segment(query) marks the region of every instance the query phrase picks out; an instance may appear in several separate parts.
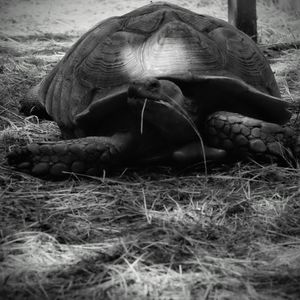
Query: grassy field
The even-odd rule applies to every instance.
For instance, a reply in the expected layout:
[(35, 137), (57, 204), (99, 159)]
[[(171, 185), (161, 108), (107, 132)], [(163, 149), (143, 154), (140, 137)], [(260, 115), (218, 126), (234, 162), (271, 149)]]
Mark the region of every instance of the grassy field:
[[(12, 146), (38, 141), (59, 139), (60, 133), (54, 123), (20, 115), (18, 111), (18, 104), (30, 87), (44, 77), (95, 17), (91, 8), (87, 8), (90, 19), (83, 26), (74, 27), (69, 19), (69, 27), (60, 21), (63, 17), (42, 9), (50, 25), (37, 27), (36, 22), (42, 22), (43, 18), (37, 13), (30, 18), (20, 12), (26, 5), (44, 2), (13, 0), (12, 4), (19, 4), (12, 14), (7, 13), (1, 21), (6, 22), (0, 34), (0, 239), (0, 299), (273, 299), (300, 299), (300, 169), (280, 167), (276, 165), (261, 165), (255, 162), (213, 166), (206, 176), (201, 165), (181, 170), (164, 167), (121, 170), (114, 175), (90, 178), (74, 174), (66, 180), (59, 182), (44, 181), (13, 170), (6, 163), (5, 156)], [(270, 54), (269, 58), (283, 97), (295, 106), (291, 127), (299, 126), (297, 109), (300, 97), (300, 50), (290, 49)], [(259, 24), (260, 42), (265, 44), (277, 42), (295, 42), (300, 40), (298, 13), (287, 13), (259, 2)], [(187, 2), (188, 7), (224, 18), (225, 1), (198, 1), (197, 5)], [(106, 6), (102, 15), (133, 8), (138, 1), (131, 1), (125, 8), (116, 1), (91, 1), (97, 7)], [(81, 7), (79, 1), (74, 1), (73, 13), (78, 17)], [(0, 0), (3, 11), (11, 11), (9, 1)], [(67, 9), (69, 0), (59, 9), (62, 15)], [(181, 4), (185, 1), (170, 1)], [(69, 10), (68, 19), (73, 14)]]

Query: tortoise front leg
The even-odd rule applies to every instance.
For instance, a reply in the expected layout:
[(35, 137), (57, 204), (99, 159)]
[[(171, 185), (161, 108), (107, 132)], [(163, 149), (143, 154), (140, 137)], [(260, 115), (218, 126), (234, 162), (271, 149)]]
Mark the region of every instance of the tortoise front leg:
[(300, 153), (300, 140), (295, 131), (288, 127), (281, 126), (277, 124), (270, 123), (244, 116), (239, 114), (227, 112), (216, 112), (209, 117), (206, 123), (205, 136), (209, 145), (215, 147), (225, 149), (227, 153), (239, 158), (249, 156), (249, 155), (255, 158), (263, 159), (269, 157), (276, 159), (290, 160), (296, 158)]
[(66, 140), (55, 142), (34, 143), (21, 147), (17, 148), (8, 154), (8, 163), (21, 171), (40, 177), (46, 177), (59, 178), (66, 172), (70, 172), (93, 175), (99, 174), (100, 171), (106, 168), (110, 168), (120, 162), (120, 161), (130, 146), (132, 138), (130, 133), (120, 133), (110, 137), (100, 137), (96, 136), (77, 139)]

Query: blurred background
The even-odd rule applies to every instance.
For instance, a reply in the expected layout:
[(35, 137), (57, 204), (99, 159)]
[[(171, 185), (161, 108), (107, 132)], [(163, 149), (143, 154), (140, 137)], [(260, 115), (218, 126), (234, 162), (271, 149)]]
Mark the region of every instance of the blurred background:
[[(0, 0), (0, 35), (5, 36), (38, 35), (47, 33), (56, 34), (80, 35), (95, 24), (104, 19), (111, 16), (123, 14), (143, 5), (149, 4), (150, 0), (128, 0), (124, 1), (116, 0), (21, 0)], [(259, 42), (264, 43), (287, 42), (295, 40), (300, 40), (300, 0), (257, 0), (257, 6)], [(227, 20), (227, 0), (169, 0), (170, 3), (179, 5), (200, 13), (212, 15), (222, 19)]]

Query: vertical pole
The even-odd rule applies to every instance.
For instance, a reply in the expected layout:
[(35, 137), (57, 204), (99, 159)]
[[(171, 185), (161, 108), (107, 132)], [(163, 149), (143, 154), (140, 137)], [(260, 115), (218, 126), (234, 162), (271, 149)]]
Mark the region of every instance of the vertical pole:
[(250, 36), (256, 43), (257, 40), (257, 25), (256, 4), (256, 0), (228, 0), (228, 17), (229, 23), (233, 25)]

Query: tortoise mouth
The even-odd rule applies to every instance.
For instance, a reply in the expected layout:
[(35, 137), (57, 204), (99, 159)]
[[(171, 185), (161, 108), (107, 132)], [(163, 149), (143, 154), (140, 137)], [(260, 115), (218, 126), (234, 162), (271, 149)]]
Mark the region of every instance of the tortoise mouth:
[(134, 99), (137, 101), (142, 101), (142, 102), (146, 99), (153, 101), (161, 101), (163, 97), (162, 93), (160, 93), (160, 85), (159, 80), (153, 79), (154, 80), (149, 80), (138, 82), (134, 82), (129, 85), (127, 95), (129, 100), (130, 99)]
[(164, 99), (164, 95), (158, 93), (157, 90), (149, 90), (149, 88), (145, 89), (144, 85), (133, 84), (129, 86), (127, 96), (127, 102), (130, 108), (137, 113), (142, 113), (146, 110), (145, 119), (152, 118), (154, 114), (160, 114), (164, 115), (164, 113), (171, 110), (174, 111), (175, 109), (173, 103)]
[(145, 93), (142, 93), (141, 89), (133, 85), (130, 85), (128, 89), (127, 96), (127, 97), (129, 100), (134, 99), (141, 99), (148, 98), (143, 94)]
[[(128, 89), (128, 95), (127, 102), (129, 106), (135, 114), (140, 115), (141, 123), (144, 120), (150, 123), (160, 131), (165, 138), (180, 143), (189, 141), (195, 139), (200, 135), (196, 126), (190, 115), (183, 106), (184, 97), (179, 88), (170, 90), (167, 90), (164, 85), (164, 81), (155, 80), (155, 81), (140, 82), (131, 84)], [(173, 88), (176, 84), (171, 83), (170, 87)]]
[(127, 102), (130, 107), (136, 112), (142, 113), (142, 111), (146, 110), (146, 119), (153, 117), (153, 114), (159, 114), (164, 115), (167, 113), (178, 114), (176, 107), (176, 103), (173, 102), (172, 99), (164, 99), (164, 95), (156, 95), (146, 91), (139, 88), (134, 87), (130, 86), (128, 90)]
[(184, 101), (184, 97), (180, 88), (176, 84), (169, 80), (162, 80), (155, 78), (147, 78), (142, 80), (133, 82), (129, 85), (127, 93), (129, 105), (144, 105), (145, 100), (147, 100), (148, 105), (164, 105), (169, 107), (169, 109), (173, 107), (175, 109), (182, 106)]
[(184, 103), (185, 99), (179, 87), (174, 83), (170, 81), (161, 80), (154, 78), (133, 82), (128, 86), (127, 101), (128, 105), (136, 112), (143, 114), (145, 112), (146, 119), (151, 119), (155, 117), (168, 118), (166, 119), (178, 120), (182, 119), (186, 120), (190, 118), (188, 112), (184, 107)]

